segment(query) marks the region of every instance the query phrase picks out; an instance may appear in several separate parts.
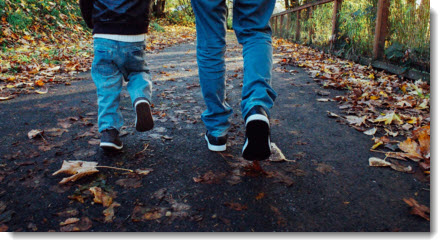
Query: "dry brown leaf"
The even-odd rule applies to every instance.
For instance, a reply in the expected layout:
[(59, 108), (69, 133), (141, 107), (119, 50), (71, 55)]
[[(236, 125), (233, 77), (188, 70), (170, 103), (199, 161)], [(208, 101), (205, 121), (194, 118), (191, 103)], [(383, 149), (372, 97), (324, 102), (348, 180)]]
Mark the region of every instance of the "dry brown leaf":
[(403, 197), (404, 202), (408, 204), (412, 208), (410, 213), (414, 215), (417, 215), (429, 221), (430, 221), (430, 216), (429, 218), (430, 210), (427, 206), (423, 205), (420, 205), (415, 199), (411, 198), (408, 199), (404, 198)]
[(247, 206), (245, 205), (241, 205), (240, 203), (226, 202), (225, 201), (224, 205), (232, 209), (237, 211), (241, 211), (247, 209)]
[(216, 174), (212, 171), (208, 171), (203, 175), (199, 177), (193, 177), (194, 182), (208, 184), (217, 184), (221, 182), (221, 179), (225, 177), (227, 175), (224, 173), (218, 173)]
[(364, 134), (369, 135), (374, 135), (376, 133), (377, 129), (375, 126), (374, 128), (372, 128), (368, 130), (363, 132)]
[(108, 193), (104, 192), (101, 188), (97, 187), (92, 187), (88, 189), (90, 190), (89, 191), (93, 193), (94, 197), (93, 201), (96, 203), (101, 204), (105, 207), (107, 207), (111, 205), (113, 201), (113, 199)]
[(73, 175), (67, 178), (62, 179), (59, 183), (62, 184), (66, 183), (70, 181), (74, 181), (73, 182), (82, 177), (98, 172), (100, 171), (96, 169), (96, 167), (98, 163), (96, 162), (78, 161), (80, 160), (74, 161), (66, 161), (64, 160), (61, 168), (57, 171), (52, 174), (52, 175), (56, 175), (62, 173)]
[(140, 175), (147, 175), (155, 170), (151, 168), (144, 168), (142, 169), (136, 169), (135, 172)]
[(346, 116), (346, 120), (347, 120), (349, 124), (357, 126), (361, 126), (366, 121), (367, 117), (365, 116), (360, 117), (356, 116)]
[(127, 178), (125, 179), (120, 179), (116, 181), (116, 185), (117, 184), (125, 188), (137, 188), (142, 186), (142, 183), (140, 179), (136, 178)]
[(397, 171), (404, 172), (410, 172), (412, 171), (412, 167), (410, 166), (405, 167), (398, 164), (394, 164), (386, 161), (379, 158), (374, 157), (370, 157), (372, 158), (369, 158), (369, 166), (378, 167), (390, 167), (395, 170)]
[(430, 126), (428, 125), (429, 126), (424, 126), (413, 131), (413, 137), (418, 140), (419, 144), (420, 153), (425, 157), (428, 158), (430, 157)]
[(28, 135), (27, 133), (29, 139), (32, 139), (38, 137), (36, 136), (40, 136), (41, 137), (43, 133), (43, 130), (37, 129), (35, 129), (30, 131), (29, 130)]
[(117, 207), (122, 206), (119, 203), (115, 202), (113, 202), (107, 209), (103, 210), (103, 213), (105, 217), (104, 222), (109, 223), (111, 223), (115, 217), (114, 216), (114, 208)]
[(282, 152), (275, 143), (271, 143), (271, 156), (269, 158), (270, 161), (273, 162), (283, 162), (281, 161), (295, 162), (295, 160), (290, 160), (286, 159), (286, 158)]
[(410, 156), (407, 158), (415, 158), (416, 160), (417, 161), (422, 158), (422, 154), (421, 156), (420, 151), (418, 144), (415, 141), (408, 137), (406, 140), (400, 143), (399, 144), (399, 148)]
[(92, 221), (87, 217), (82, 217), (79, 221), (73, 224), (66, 225), (61, 227), (60, 230), (62, 232), (73, 232), (82, 231), (86, 231), (92, 227)]
[(63, 222), (58, 223), (61, 225), (59, 226), (63, 226), (79, 222), (81, 220), (78, 218), (69, 218), (67, 219)]

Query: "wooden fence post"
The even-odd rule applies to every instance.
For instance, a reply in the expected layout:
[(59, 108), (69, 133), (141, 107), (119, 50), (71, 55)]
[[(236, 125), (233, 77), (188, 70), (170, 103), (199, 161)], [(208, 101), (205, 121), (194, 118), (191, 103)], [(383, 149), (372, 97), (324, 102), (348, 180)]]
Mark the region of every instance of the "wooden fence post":
[(389, 22), (388, 21), (389, 12), (390, 0), (378, 0), (376, 24), (373, 49), (373, 59), (375, 60), (383, 57), (385, 46), (385, 40), (388, 34), (389, 27), (388, 26)]
[(290, 31), (289, 33), (290, 21), (291, 17), (291, 13), (289, 13), (285, 16), (287, 16), (286, 25), (286, 38), (289, 37)]
[(275, 30), (274, 21), (275, 17), (271, 17), (270, 21), (270, 25), (272, 33), (272, 35), (275, 35)]
[(280, 38), (283, 38), (283, 24), (284, 20), (283, 22), (284, 16), (285, 15), (280, 15), (280, 33), (279, 31), (280, 35), (279, 34)]
[[(313, 24), (312, 22), (309, 26), (309, 44), (312, 44), (312, 37), (314, 32), (313, 28)], [(311, 21), (312, 17), (313, 7), (310, 7), (309, 10), (308, 21), (311, 22), (313, 21)]]
[(273, 18), (273, 23), (274, 35), (277, 35), (277, 29), (278, 31), (277, 24), (277, 18), (275, 15)]
[(301, 29), (300, 22), (300, 11), (296, 11), (296, 29), (295, 40), (298, 41), (300, 40), (300, 27)]
[(330, 50), (332, 50), (338, 37), (339, 21), (339, 14), (343, 0), (335, 0), (334, 3), (333, 9), (332, 24), (332, 33), (330, 43)]

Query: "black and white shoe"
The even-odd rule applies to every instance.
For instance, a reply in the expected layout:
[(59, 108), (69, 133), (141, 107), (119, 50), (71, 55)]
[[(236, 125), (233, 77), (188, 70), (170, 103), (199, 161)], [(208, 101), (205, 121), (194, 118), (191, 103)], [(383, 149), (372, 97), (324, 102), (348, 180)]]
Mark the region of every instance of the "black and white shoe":
[(217, 152), (225, 151), (226, 150), (227, 136), (217, 137), (212, 136), (207, 130), (205, 137), (206, 142), (207, 140), (208, 148), (209, 150)]
[(123, 148), (123, 144), (121, 140), (119, 138), (119, 131), (115, 129), (107, 129), (101, 132), (102, 136), (101, 135), (100, 147), (105, 150), (108, 151), (115, 151), (120, 150)]
[(245, 143), (243, 147), (242, 154), (243, 158), (251, 161), (256, 160), (258, 161), (267, 159), (271, 155), (270, 136), (270, 128), (269, 119), (264, 109), (260, 106), (254, 106), (249, 112), (246, 116), (245, 122), (246, 126), (246, 134)]
[(137, 131), (142, 132), (148, 131), (152, 129), (154, 126), (154, 124), (151, 112), (150, 105), (149, 101), (145, 98), (140, 97), (142, 98), (138, 98), (135, 100), (134, 107), (136, 112), (136, 116), (135, 125)]

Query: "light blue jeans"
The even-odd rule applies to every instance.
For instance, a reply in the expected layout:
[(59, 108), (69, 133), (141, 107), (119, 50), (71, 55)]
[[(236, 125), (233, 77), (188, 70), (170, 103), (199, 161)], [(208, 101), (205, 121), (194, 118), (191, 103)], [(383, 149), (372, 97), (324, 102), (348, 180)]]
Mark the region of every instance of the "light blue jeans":
[[(195, 14), (197, 35), (197, 59), (199, 70), (199, 78), (202, 92), (207, 108), (201, 116), (206, 127), (210, 134), (217, 137), (226, 135), (230, 126), (228, 119), (233, 111), (225, 99), (225, 89), (226, 69), (224, 57), (226, 49), (226, 20), (227, 8), (225, 0), (191, 0), (192, 6)], [(233, 7), (233, 28), (239, 43), (243, 46), (244, 72), (241, 107), (243, 119), (250, 109), (256, 105), (262, 106), (268, 114), (277, 95), (271, 86), (272, 62), (272, 52), (271, 29), (269, 23), (275, 4), (275, 0), (235, 0)]]
[(146, 60), (145, 51), (145, 42), (123, 42), (100, 38), (94, 38), (94, 57), (91, 74), (97, 89), (98, 103), (98, 122), (99, 132), (111, 128), (120, 129), (124, 123), (122, 114), (119, 108), (121, 91), (124, 80), (128, 81), (127, 88), (133, 104), (136, 99), (142, 97), (151, 102), (152, 85), (151, 78)]

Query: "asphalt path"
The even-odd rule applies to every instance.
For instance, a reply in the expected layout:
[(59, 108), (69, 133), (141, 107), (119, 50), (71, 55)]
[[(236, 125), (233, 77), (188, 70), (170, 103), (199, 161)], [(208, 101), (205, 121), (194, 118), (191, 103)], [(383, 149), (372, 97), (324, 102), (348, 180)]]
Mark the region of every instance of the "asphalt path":
[[(256, 170), (241, 158), (244, 130), (240, 107), (242, 83), (242, 51), (233, 34), (229, 34), (226, 57), (227, 65), (227, 100), (234, 110), (227, 151), (222, 153), (208, 151), (204, 138), (205, 128), (199, 117), (205, 107), (200, 90), (197, 71), (195, 43), (188, 43), (168, 48), (156, 54), (147, 54), (153, 80), (153, 98), (155, 127), (151, 132), (139, 133), (134, 130), (134, 114), (127, 91), (122, 92), (121, 109), (125, 118), (125, 125), (121, 133), (125, 148), (117, 154), (104, 153), (98, 146), (96, 90), (89, 73), (79, 75), (79, 80), (66, 85), (51, 86), (47, 95), (25, 95), (0, 103), (0, 223), (10, 231), (65, 231), (60, 223), (71, 217), (81, 219), (77, 230), (100, 232), (115, 231), (149, 232), (154, 231), (306, 232), (379, 232), (383, 231), (430, 232), (430, 222), (409, 213), (410, 209), (403, 199), (412, 197), (429, 207), (430, 199), (429, 182), (414, 174), (401, 173), (389, 168), (368, 166), (368, 158), (384, 156), (368, 151), (373, 144), (370, 137), (327, 116), (326, 112), (341, 112), (335, 102), (319, 102), (321, 87), (302, 68), (281, 67), (279, 54), (274, 56), (273, 88), (279, 93), (271, 115), (272, 141), (281, 150), (287, 161), (265, 161), (260, 163), (262, 170)], [(64, 185), (57, 184), (65, 175), (51, 175), (61, 167), (63, 160), (95, 161), (100, 165), (131, 169), (144, 169), (150, 173), (143, 175), (110, 169), (100, 168), (100, 172)], [(107, 222), (103, 211), (106, 207), (93, 201), (93, 196), (88, 189), (95, 186), (113, 195), (113, 201), (120, 204), (114, 208), (114, 217)], [(28, 132), (35, 129), (43, 130), (43, 137), (28, 139)], [(345, 93), (341, 91), (323, 89), (332, 97)]]

